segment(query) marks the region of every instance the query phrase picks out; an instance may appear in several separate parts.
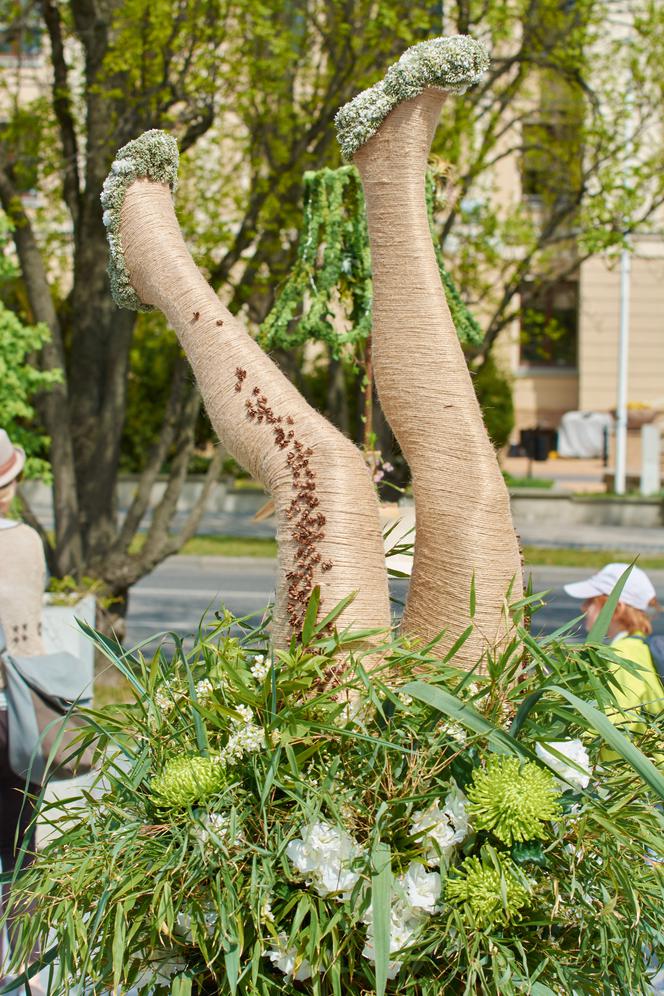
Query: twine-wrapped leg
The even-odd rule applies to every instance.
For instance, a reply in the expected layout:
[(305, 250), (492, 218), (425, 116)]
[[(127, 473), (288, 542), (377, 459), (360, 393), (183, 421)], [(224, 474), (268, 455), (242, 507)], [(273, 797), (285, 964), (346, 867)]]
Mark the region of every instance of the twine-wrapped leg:
[[(472, 668), (487, 650), (504, 640), (509, 627), (505, 595), (515, 599), (521, 594), (521, 562), (510, 513), (508, 493), (483, 421), (440, 280), (427, 219), (424, 185), (428, 153), (446, 93), (441, 88), (463, 89), (483, 65), (475, 43), (462, 38), (456, 64), (454, 38), (424, 44), (424, 64), (415, 57), (419, 45), (394, 66), (379, 89), (376, 111), (365, 141), (356, 110), (371, 102), (369, 90), (340, 112), (341, 137), (361, 174), (367, 205), (374, 286), (373, 309), (373, 359), (376, 384), (382, 407), (412, 471), (416, 514), (416, 539), (412, 579), (403, 622), (404, 631), (429, 641), (445, 627), (446, 635), (436, 650), (443, 655), (470, 623), (471, 585), (475, 588), (476, 609), (473, 632), (454, 661)], [(412, 99), (398, 100), (400, 92), (413, 93)], [(463, 58), (468, 60), (468, 76), (463, 78)]]
[(278, 527), (278, 576), (273, 637), (281, 647), (301, 628), (304, 610), (314, 584), (321, 587), (321, 614), (325, 613), (351, 592), (358, 594), (338, 620), (339, 627), (389, 629), (390, 622), (388, 590), (377, 502), (369, 474), (359, 451), (318, 413), (311, 408), (219, 300), (196, 267), (184, 243), (174, 211), (171, 190), (174, 184), (177, 150), (171, 138), (153, 131), (122, 149), (105, 188), (103, 199), (111, 249), (111, 278), (119, 304), (160, 309), (174, 328), (191, 364), (213, 426), (224, 446), (274, 497)]

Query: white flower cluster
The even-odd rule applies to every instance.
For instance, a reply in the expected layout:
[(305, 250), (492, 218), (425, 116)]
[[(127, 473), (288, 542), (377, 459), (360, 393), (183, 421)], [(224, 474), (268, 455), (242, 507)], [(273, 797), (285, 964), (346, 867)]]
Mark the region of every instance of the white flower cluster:
[(254, 716), (250, 707), (243, 705), (235, 706), (235, 711), (240, 714), (240, 718), (233, 717), (233, 722), (236, 728), (230, 735), (226, 745), (221, 752), (221, 757), (225, 763), (236, 763), (246, 755), (265, 748), (266, 740), (264, 730), (254, 722)]
[[(172, 683), (167, 681), (162, 684), (155, 692), (154, 697), (155, 704), (161, 712), (167, 714), (174, 709), (178, 701), (186, 697), (188, 693), (183, 689), (176, 688)], [(204, 705), (209, 702), (214, 691), (214, 686), (210, 679), (206, 678), (199, 681), (195, 687), (196, 697), (197, 701)]]
[[(396, 953), (409, 945), (414, 939), (427, 917), (439, 911), (437, 904), (441, 893), (441, 875), (437, 872), (428, 872), (419, 862), (411, 862), (406, 873), (394, 882), (390, 914), (390, 953)], [(361, 919), (367, 926), (366, 942), (362, 954), (369, 960), (375, 963), (374, 917), (371, 905)], [(391, 960), (388, 966), (388, 977), (394, 979), (403, 965), (397, 960)]]
[(178, 163), (178, 149), (176, 140), (164, 131), (154, 129), (145, 132), (138, 138), (128, 143), (119, 150), (102, 188), (101, 197), (103, 212), (102, 220), (106, 228), (109, 247), (109, 263), (108, 270), (113, 298), (118, 305), (131, 310), (150, 311), (154, 309), (141, 301), (133, 288), (126, 268), (120, 230), (120, 214), (126, 191), (135, 180), (145, 178), (157, 182), (169, 184), (174, 193), (177, 185)]
[(161, 712), (166, 714), (174, 709), (176, 702), (176, 695), (170, 683), (166, 682), (155, 692), (154, 701), (157, 707)]
[(287, 976), (296, 981), (304, 981), (310, 978), (313, 973), (311, 965), (308, 960), (302, 958), (299, 962), (296, 948), (288, 946), (288, 938), (285, 932), (279, 932), (278, 937), (278, 947), (265, 951), (265, 954), (276, 967)]
[(460, 94), (480, 80), (490, 65), (487, 52), (479, 42), (465, 35), (457, 35), (432, 39), (411, 47), (388, 70), (383, 80), (358, 95), (338, 111), (335, 120), (338, 139), (344, 158), (350, 159), (357, 150), (376, 133), (385, 118), (400, 102), (414, 98), (426, 88), (433, 87)]
[[(558, 776), (558, 782), (563, 791), (571, 787), (577, 789), (586, 788), (589, 783), (592, 770), (588, 753), (580, 740), (575, 739), (568, 741), (549, 742), (545, 744), (537, 743), (535, 749), (537, 756), (549, 766)], [(570, 760), (573, 764), (566, 764), (564, 760), (554, 755), (548, 748), (552, 748), (560, 755)]]
[(241, 832), (237, 828), (234, 837), (231, 841), (231, 820), (229, 814), (225, 813), (213, 812), (203, 816), (200, 824), (196, 829), (196, 835), (199, 841), (204, 845), (218, 846), (219, 841), (232, 846), (239, 846), (245, 842)]
[(364, 853), (362, 849), (346, 831), (324, 822), (316, 822), (302, 828), (302, 837), (291, 841), (286, 848), (286, 854), (301, 876), (323, 897), (333, 894), (341, 901), (349, 898), (360, 876), (358, 872), (352, 869), (352, 863)]
[(256, 682), (261, 683), (266, 679), (270, 672), (272, 665), (270, 661), (266, 659), (264, 655), (258, 655), (254, 657), (254, 662), (250, 669), (250, 671)]
[(196, 695), (199, 702), (204, 705), (210, 701), (214, 690), (214, 686), (208, 678), (200, 680), (195, 687)]
[(442, 809), (437, 799), (425, 810), (419, 810), (413, 814), (409, 833), (420, 840), (425, 849), (425, 858), (429, 866), (438, 865), (442, 862), (447, 863), (455, 847), (463, 841), (469, 832), (469, 823), (466, 807), (467, 800), (463, 792), (455, 786), (446, 796), (445, 805)]
[[(191, 914), (181, 912), (176, 915), (175, 932), (188, 943), (193, 942), (193, 937), (191, 929), (192, 921)], [(204, 914), (204, 920), (206, 931), (208, 936), (212, 936), (218, 919), (218, 915), (212, 908), (208, 908)]]

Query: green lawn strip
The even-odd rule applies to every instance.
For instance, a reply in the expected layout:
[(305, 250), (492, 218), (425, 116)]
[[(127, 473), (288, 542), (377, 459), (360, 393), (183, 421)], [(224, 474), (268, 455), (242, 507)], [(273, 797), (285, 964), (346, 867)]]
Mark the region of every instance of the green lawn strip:
[(252, 557), (277, 557), (277, 544), (275, 539), (262, 537), (238, 537), (219, 535), (198, 535), (189, 540), (179, 552), (186, 555), (201, 556)]
[[(615, 549), (599, 550), (568, 548), (551, 548), (536, 546), (527, 546), (522, 549), (527, 566), (558, 566), (598, 568), (609, 562), (631, 562), (635, 555), (632, 551)], [(276, 557), (277, 545), (275, 539), (259, 537), (249, 537), (245, 538), (219, 535), (199, 535), (188, 541), (179, 553), (197, 556), (257, 557)], [(664, 569), (664, 554), (659, 555), (639, 555), (637, 562), (644, 569)]]
[(524, 559), (528, 567), (541, 566), (557, 566), (595, 568), (599, 568), (610, 562), (622, 562), (629, 563), (637, 557), (637, 565), (646, 570), (655, 570), (664, 569), (664, 553), (659, 555), (640, 555), (628, 550), (610, 549), (600, 549), (554, 548), (531, 546), (523, 546)]

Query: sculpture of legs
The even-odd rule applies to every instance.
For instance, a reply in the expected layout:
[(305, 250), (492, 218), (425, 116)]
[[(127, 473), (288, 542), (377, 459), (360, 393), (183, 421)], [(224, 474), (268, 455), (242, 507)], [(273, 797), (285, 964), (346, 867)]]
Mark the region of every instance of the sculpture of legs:
[(389, 629), (389, 599), (376, 495), (360, 452), (318, 413), (311, 408), (220, 301), (194, 263), (186, 247), (175, 215), (171, 192), (177, 167), (177, 148), (169, 135), (150, 131), (120, 151), (102, 196), (111, 249), (111, 277), (117, 301), (129, 307), (156, 307), (162, 311), (177, 334), (189, 360), (212, 423), (223, 445), (274, 496), (278, 527), (279, 561), (273, 638), (282, 647), (301, 629), (304, 611), (313, 586), (321, 585), (321, 616), (351, 592), (358, 593), (336, 623), (341, 627)]
[(416, 539), (412, 579), (403, 624), (404, 631), (429, 641), (445, 627), (446, 633), (436, 652), (443, 654), (470, 623), (471, 585), (474, 579), (476, 607), (473, 632), (454, 662), (472, 668), (486, 650), (502, 641), (507, 631), (506, 594), (518, 599), (522, 591), (520, 554), (511, 519), (508, 493), (483, 421), (440, 280), (427, 219), (424, 191), (427, 158), (447, 89), (462, 89), (482, 67), (482, 49), (469, 39), (436, 39), (410, 49), (379, 84), (344, 107), (337, 117), (341, 143), (361, 173), (367, 205), (374, 286), (373, 311), (373, 363), (380, 402), (412, 471), (416, 516)]

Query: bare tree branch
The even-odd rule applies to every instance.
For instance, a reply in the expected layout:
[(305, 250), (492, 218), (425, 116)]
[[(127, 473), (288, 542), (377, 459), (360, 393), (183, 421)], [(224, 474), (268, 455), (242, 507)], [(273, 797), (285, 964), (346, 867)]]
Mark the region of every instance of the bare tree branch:
[(63, 157), (63, 188), (64, 198), (76, 230), (80, 213), (80, 182), (78, 164), (78, 144), (71, 105), (71, 94), (69, 85), (67, 64), (65, 60), (61, 21), (57, 5), (53, 0), (42, 0), (42, 12), (49, 34), (54, 74), (53, 83), (53, 109), (59, 126)]

